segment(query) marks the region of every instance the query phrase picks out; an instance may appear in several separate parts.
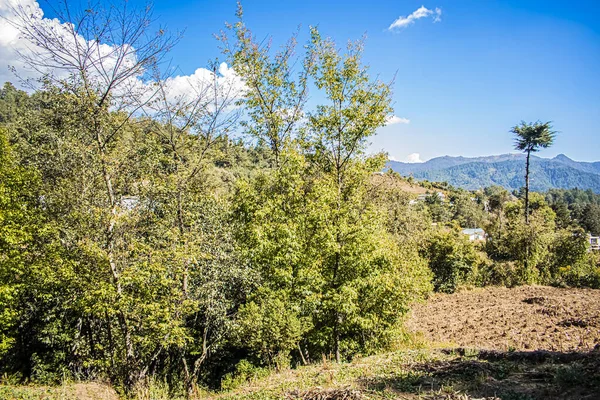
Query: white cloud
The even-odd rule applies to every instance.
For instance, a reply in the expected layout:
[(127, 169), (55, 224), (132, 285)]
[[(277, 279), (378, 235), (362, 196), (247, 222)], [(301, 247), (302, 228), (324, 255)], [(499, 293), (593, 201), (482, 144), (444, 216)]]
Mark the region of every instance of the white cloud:
[[(39, 4), (36, 0), (0, 0), (0, 84), (8, 80), (19, 86), (18, 79), (8, 66), (14, 67), (19, 78), (28, 79), (35, 79), (40, 77), (42, 72), (49, 72), (59, 76), (64, 76), (68, 71), (53, 70), (39, 71), (28, 67), (20, 55), (29, 56), (34, 55), (37, 50), (27, 39), (23, 38), (18, 29), (19, 19), (18, 13), (24, 10), (32, 22), (48, 29), (60, 36), (63, 43), (70, 44), (75, 48), (75, 43), (80, 43), (82, 47), (90, 49), (89, 54), (95, 54), (101, 59), (102, 67), (110, 71), (115, 67), (115, 62), (111, 58), (115, 48), (107, 44), (94, 42), (86, 42), (84, 38), (78, 35), (75, 40), (70, 33), (70, 25), (57, 19), (44, 18), (44, 13)], [(170, 77), (166, 82), (166, 96), (173, 103), (189, 101), (194, 95), (217, 96), (230, 98), (239, 96), (245, 88), (244, 83), (227, 64), (221, 63), (215, 71), (205, 68), (199, 68), (191, 75)], [(120, 83), (120, 87), (114, 88), (117, 93), (127, 93), (133, 90), (148, 94), (153, 92), (152, 81), (144, 81), (142, 76), (136, 76)], [(123, 44), (127, 57), (122, 61), (126, 64), (135, 62), (135, 52), (129, 44)], [(101, 80), (100, 73), (97, 78)], [(95, 62), (90, 65), (100, 64)]]
[[(16, 17), (13, 9), (20, 6), (29, 9), (32, 15), (44, 15), (38, 3), (32, 0), (0, 0), (0, 83), (10, 81), (15, 82), (17, 77), (10, 71), (9, 66), (16, 68), (21, 77), (26, 78), (38, 77), (40, 75), (32, 71), (27, 69), (17, 53), (21, 52), (27, 52), (27, 41), (23, 39), (19, 38), (19, 31), (12, 23)], [(44, 19), (48, 22), (54, 20)]]
[(406, 158), (406, 162), (409, 163), (422, 163), (425, 161), (421, 160), (420, 155), (419, 153), (411, 153), (413, 154), (409, 154)]
[(409, 124), (410, 122), (410, 120), (406, 118), (399, 117), (394, 115), (390, 116), (386, 119), (386, 126), (397, 124)]
[(403, 16), (398, 17), (388, 28), (388, 30), (393, 31), (408, 27), (409, 26), (419, 19), (429, 17), (433, 18), (433, 22), (437, 22), (441, 21), (442, 10), (440, 8), (430, 9), (422, 6), (409, 15), (405, 17)]
[[(215, 94), (219, 99), (231, 99), (240, 97), (246, 88), (241, 77), (237, 75), (233, 69), (223, 62), (218, 67), (215, 72), (205, 68), (199, 68), (191, 75), (176, 76), (168, 78), (165, 83), (166, 89), (166, 97), (172, 101), (188, 102), (200, 96), (209, 99), (214, 99)], [(215, 85), (217, 90), (215, 91)]]

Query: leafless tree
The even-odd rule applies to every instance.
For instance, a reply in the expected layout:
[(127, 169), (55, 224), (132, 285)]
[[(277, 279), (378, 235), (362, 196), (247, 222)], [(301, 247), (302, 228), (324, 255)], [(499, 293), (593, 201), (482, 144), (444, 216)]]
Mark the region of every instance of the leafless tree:
[[(98, 108), (103, 107), (109, 102), (111, 107), (119, 109), (128, 108), (135, 104), (139, 105), (140, 98), (132, 98), (132, 90), (136, 90), (136, 95), (140, 95), (140, 89), (147, 89), (142, 84), (150, 78), (154, 72), (154, 67), (162, 62), (167, 54), (179, 40), (180, 35), (170, 35), (162, 27), (153, 32), (155, 20), (150, 6), (140, 9), (130, 9), (124, 0), (119, 8), (115, 4), (104, 8), (100, 3), (90, 4), (84, 9), (74, 9), (67, 0), (61, 0), (56, 6), (48, 5), (56, 18), (52, 20), (42, 18), (40, 11), (27, 6), (19, 5), (12, 10), (16, 17), (10, 21), (28, 43), (27, 50), (18, 53), (27, 66), (36, 71), (48, 81), (61, 87), (94, 98)], [(144, 98), (148, 100), (152, 97), (145, 94)]]
[[(60, 0), (56, 7), (49, 4), (56, 20), (44, 19), (39, 9), (18, 5), (12, 11), (17, 17), (10, 22), (28, 43), (27, 49), (19, 53), (25, 64), (43, 77), (39, 81), (75, 96), (78, 101), (80, 111), (79, 120), (90, 142), (95, 143), (94, 152), (98, 170), (104, 182), (106, 196), (104, 226), (105, 241), (102, 246), (112, 274), (112, 280), (119, 298), (124, 294), (120, 277), (121, 273), (115, 252), (116, 243), (115, 230), (120, 199), (114, 188), (116, 170), (111, 163), (110, 147), (133, 116), (156, 97), (158, 87), (147, 80), (159, 69), (159, 65), (179, 39), (180, 35), (170, 35), (160, 28), (155, 31), (153, 14), (150, 6), (140, 9), (130, 9), (126, 0), (120, 6), (112, 5), (104, 8), (100, 3), (90, 4), (84, 9), (74, 9), (68, 0)], [(131, 326), (124, 312), (118, 312), (117, 319), (125, 341), (124, 345), (128, 364), (135, 365), (134, 347), (131, 337)], [(112, 118), (116, 111), (121, 118)], [(131, 384), (136, 376), (129, 376)]]

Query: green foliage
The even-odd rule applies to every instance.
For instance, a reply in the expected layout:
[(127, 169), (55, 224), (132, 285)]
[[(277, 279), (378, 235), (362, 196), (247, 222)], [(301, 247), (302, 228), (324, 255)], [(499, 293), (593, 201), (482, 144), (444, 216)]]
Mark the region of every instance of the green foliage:
[(560, 269), (575, 265), (587, 259), (589, 244), (587, 236), (583, 230), (579, 229), (570, 230), (568, 229), (557, 230), (551, 246), (549, 257), (550, 276), (554, 276), (558, 275)]
[(248, 89), (239, 104), (243, 104), (247, 110), (249, 119), (241, 122), (246, 133), (263, 142), (270, 148), (273, 166), (279, 165), (281, 155), (290, 144), (296, 131), (296, 127), (303, 116), (303, 110), (308, 94), (308, 75), (310, 59), (305, 60), (305, 66), (300, 73), (297, 80), (293, 79), (295, 63), (294, 52), (296, 45), (296, 36), (292, 37), (281, 50), (271, 56), (271, 41), (258, 43), (252, 32), (245, 25), (241, 3), (238, 3), (237, 20), (236, 25), (228, 26), (236, 40), (232, 43), (225, 32), (218, 36), (223, 52), (239, 76), (243, 79)]
[(600, 235), (600, 205), (591, 203), (588, 203), (585, 207), (580, 218), (580, 222), (582, 227), (588, 232), (596, 236)]
[(559, 286), (572, 287), (585, 287), (599, 289), (600, 287), (600, 259), (599, 254), (589, 253), (584, 257), (583, 257), (575, 263), (561, 267), (557, 271), (556, 275), (553, 280), (552, 284)]
[(459, 224), (460, 227), (467, 228), (481, 228), (485, 221), (485, 217), (484, 206), (482, 198), (464, 190), (453, 192), (449, 199), (451, 205), (452, 215), (451, 219)]
[(18, 320), (18, 300), (19, 290), (25, 283), (21, 281), (24, 270), (30, 260), (28, 249), (32, 246), (33, 239), (32, 224), (36, 222), (32, 203), (37, 177), (28, 170), (15, 165), (4, 129), (0, 128), (0, 358), (15, 344), (15, 331)]
[(548, 273), (545, 269), (543, 263), (549, 253), (549, 246), (552, 241), (555, 225), (555, 214), (546, 204), (541, 195), (534, 192), (531, 196), (531, 214), (529, 224), (522, 220), (524, 212), (524, 203), (520, 200), (505, 205), (505, 221), (496, 220), (489, 225), (486, 230), (490, 237), (487, 243), (486, 250), (492, 259), (499, 261), (516, 261), (516, 271), (515, 284), (541, 282), (548, 277)]
[[(295, 37), (278, 52), (259, 44), (243, 21), (240, 7), (238, 22), (229, 28), (235, 39), (220, 35), (224, 53), (248, 88), (239, 99), (221, 89), (216, 71), (210, 90), (173, 101), (166, 96), (165, 82), (156, 81), (157, 95), (144, 105), (147, 117), (135, 116), (127, 106), (145, 99), (123, 96), (110, 85), (89, 80), (89, 71), (71, 68), (68, 80), (46, 79), (38, 91), (29, 95), (6, 83), (0, 93), (0, 374), (53, 384), (65, 379), (108, 379), (124, 393), (148, 397), (189, 396), (201, 386), (231, 388), (262, 375), (267, 368), (282, 368), (332, 357), (339, 361), (391, 347), (403, 335), (402, 322), (412, 303), (426, 297), (432, 289), (450, 293), (463, 284), (535, 282), (597, 287), (599, 274), (595, 256), (587, 252), (586, 236), (574, 223), (596, 232), (597, 204), (566, 201), (550, 208), (541, 195), (531, 194), (531, 223), (523, 223), (524, 203), (496, 187), (475, 193), (455, 189), (446, 182), (421, 184), (434, 192), (419, 204), (401, 188), (408, 183), (392, 172), (383, 173), (385, 154), (366, 155), (367, 142), (392, 114), (390, 85), (372, 78), (362, 60), (363, 41), (350, 43), (343, 51), (313, 28), (303, 54), (295, 58)], [(485, 227), (491, 237), (485, 246), (489, 259), (458, 229)], [(309, 87), (314, 88), (319, 104), (309, 110), (306, 103)], [(550, 142), (534, 137), (530, 151)], [(120, 76), (136, 76), (128, 63)], [(147, 68), (153, 61), (145, 57), (139, 67)], [(243, 137), (232, 141), (232, 132), (241, 132)], [(447, 201), (436, 194), (443, 189)], [(238, 119), (242, 109), (248, 118)]]
[(224, 376), (221, 382), (221, 389), (226, 391), (233, 390), (243, 385), (248, 382), (268, 376), (271, 371), (269, 369), (258, 367), (246, 360), (242, 360), (235, 366), (235, 371)]
[(433, 282), (435, 290), (441, 292), (452, 293), (462, 284), (473, 282), (478, 272), (478, 267), (481, 262), (480, 257), (473, 243), (464, 235), (459, 232), (450, 230), (439, 230), (428, 238), (424, 250), (425, 256), (429, 261), (429, 266), (434, 275)]
[(429, 193), (425, 199), (425, 203), (429, 212), (431, 218), (433, 222), (438, 223), (446, 223), (450, 221), (451, 216), (450, 211), (445, 202), (440, 196), (437, 191), (432, 193)]
[(514, 126), (511, 131), (515, 136), (515, 149), (528, 153), (532, 152), (536, 152), (543, 148), (546, 148), (552, 145), (556, 132), (552, 130), (550, 122), (543, 123), (539, 121), (532, 123), (527, 123), (523, 121), (518, 125)]
[(282, 291), (269, 293), (265, 290), (260, 290), (255, 294), (256, 302), (252, 300), (241, 307), (238, 316), (240, 337), (245, 347), (266, 362), (268, 366), (274, 366), (280, 369), (289, 366), (289, 356), (292, 350), (296, 349), (302, 337), (311, 327), (311, 322), (309, 318), (300, 316), (298, 311), (288, 307), (294, 302), (289, 298), (276, 298), (283, 295)]
[[(362, 43), (352, 44), (346, 54), (341, 54), (330, 39), (323, 40), (313, 28), (305, 67), (308, 75), (314, 79), (316, 87), (324, 93), (327, 102), (309, 114), (308, 125), (276, 157), (274, 168), (238, 184), (235, 201), (239, 251), (259, 277), (257, 293), (240, 309), (239, 320), (242, 342), (248, 343), (252, 353), (266, 364), (272, 365), (291, 354), (298, 360), (318, 359), (321, 354), (334, 354), (337, 360), (361, 352), (371, 352), (390, 344), (410, 301), (419, 298), (429, 290), (426, 268), (420, 257), (401, 259), (398, 244), (387, 230), (385, 215), (369, 191), (371, 177), (385, 165), (383, 156), (367, 157), (362, 156), (367, 139), (383, 124), (389, 111), (389, 87), (383, 83), (370, 80), (360, 60)], [(250, 107), (268, 107), (251, 92), (245, 103)], [(274, 82), (270, 95), (287, 96), (279, 92), (292, 90)], [(237, 58), (241, 71), (253, 71), (248, 64), (257, 61)], [(260, 125), (265, 110), (250, 113), (253, 124)], [(241, 52), (250, 44), (241, 40)], [(278, 116), (286, 110), (273, 109)], [(259, 64), (272, 65), (266, 59)], [(238, 23), (236, 30), (246, 29)]]
[(482, 271), (482, 282), (510, 285), (528, 283), (551, 284), (573, 286), (587, 286), (596, 287), (597, 266), (594, 260), (594, 254), (589, 252), (588, 236), (581, 228), (556, 224), (556, 215), (539, 193), (532, 193), (531, 198), (532, 213), (529, 226), (521, 220), (523, 209), (522, 200), (506, 203), (504, 219), (499, 217), (491, 221), (486, 230), (490, 237), (486, 245), (486, 251), (495, 263), (486, 265)]
[(551, 189), (546, 192), (546, 200), (550, 205), (560, 202), (565, 202), (568, 206), (577, 205), (584, 205), (589, 203), (600, 204), (600, 195), (594, 193), (591, 189), (585, 190), (575, 188), (573, 189)]
[(26, 92), (17, 89), (9, 82), (5, 82), (3, 86), (0, 90), (0, 124), (8, 124), (14, 122), (17, 118), (19, 109), (25, 107), (28, 100)]

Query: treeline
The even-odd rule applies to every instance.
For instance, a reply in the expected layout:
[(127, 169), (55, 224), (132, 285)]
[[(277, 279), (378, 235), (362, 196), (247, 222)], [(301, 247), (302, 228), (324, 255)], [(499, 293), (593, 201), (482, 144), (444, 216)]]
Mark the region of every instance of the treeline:
[[(503, 188), (496, 186), (473, 192), (455, 188), (443, 183), (434, 185), (445, 189), (445, 199), (438, 195), (439, 191), (431, 192), (422, 203), (417, 203), (413, 208), (422, 209), (435, 225), (428, 239), (424, 240), (425, 255), (434, 274), (433, 282), (436, 290), (451, 292), (461, 285), (483, 286), (488, 285), (503, 285), (510, 286), (533, 283), (560, 286), (591, 287), (600, 288), (600, 270), (598, 266), (598, 254), (590, 251), (588, 226), (596, 221), (592, 215), (574, 219), (568, 211), (566, 215), (554, 210), (555, 204), (546, 201), (542, 193), (530, 193), (530, 219), (528, 224), (524, 219), (524, 191), (512, 193)], [(486, 240), (479, 242), (468, 241), (465, 235), (458, 234), (461, 228), (482, 228), (485, 232)], [(551, 190), (547, 195), (570, 192)], [(594, 203), (581, 203), (585, 210)], [(426, 188), (433, 185), (425, 181)]]
[(574, 224), (579, 226), (586, 231), (593, 235), (600, 236), (600, 195), (595, 193), (591, 190), (572, 189), (568, 190), (562, 189), (551, 189), (545, 195), (545, 199), (555, 212), (557, 217), (557, 222), (560, 226), (565, 227)]
[[(382, 173), (387, 156), (365, 154), (367, 141), (391, 114), (389, 85), (371, 78), (361, 60), (362, 42), (352, 43), (343, 51), (313, 28), (304, 50), (297, 56), (294, 38), (278, 51), (255, 39), (244, 23), (240, 9), (238, 22), (219, 36), (224, 54), (245, 85), (239, 94), (215, 72), (186, 96), (169, 97), (168, 82), (156, 75), (141, 93), (124, 84), (157, 67), (158, 56), (174, 43), (161, 31), (155, 37), (138, 33), (149, 26), (148, 14), (81, 13), (78, 27), (125, 36), (119, 42), (132, 44), (99, 61), (85, 40), (70, 44), (42, 26), (30, 30), (26, 14), (21, 29), (42, 51), (29, 63), (33, 66), (61, 64), (63, 75), (44, 75), (39, 89), (29, 95), (5, 83), (0, 97), (0, 374), (13, 380), (55, 383), (66, 377), (78, 379), (107, 379), (129, 394), (155, 383), (174, 393), (191, 395), (200, 388), (230, 388), (262, 368), (281, 368), (309, 363), (328, 357), (339, 361), (393, 347), (406, 338), (401, 323), (412, 302), (425, 298), (433, 289), (450, 292), (462, 285), (541, 283), (599, 287), (600, 276), (595, 255), (587, 251), (587, 237), (574, 221), (558, 225), (557, 214), (540, 195), (530, 194), (531, 223), (523, 223), (523, 201), (496, 187), (474, 193), (445, 187), (446, 199), (433, 193), (420, 203), (404, 190), (410, 183), (392, 172)], [(489, 236), (486, 243), (472, 243), (459, 229), (484, 227)], [(309, 87), (319, 105), (307, 107)], [(120, 28), (137, 23), (138, 30)]]

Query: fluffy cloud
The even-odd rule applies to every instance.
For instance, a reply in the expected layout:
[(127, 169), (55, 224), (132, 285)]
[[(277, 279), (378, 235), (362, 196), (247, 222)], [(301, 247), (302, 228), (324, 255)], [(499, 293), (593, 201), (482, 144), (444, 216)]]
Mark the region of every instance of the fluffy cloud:
[(200, 97), (208, 99), (214, 99), (215, 94), (221, 99), (232, 99), (240, 97), (246, 88), (242, 79), (237, 75), (233, 69), (223, 62), (218, 67), (215, 72), (205, 68), (198, 68), (193, 74), (189, 75), (171, 77), (166, 80), (165, 85), (166, 97), (173, 102), (189, 102), (196, 98)]
[(16, 7), (20, 6), (29, 9), (33, 15), (43, 15), (38, 3), (32, 0), (0, 0), (0, 82), (13, 81), (17, 79), (9, 67), (15, 67), (21, 77), (26, 78), (31, 78), (38, 77), (39, 74), (26, 68), (19, 56), (19, 52), (27, 53), (28, 49), (28, 43), (19, 37), (19, 30), (12, 24), (16, 17), (13, 11)]
[[(10, 81), (18, 85), (18, 79), (8, 66), (13, 67), (20, 79), (35, 79), (40, 77), (42, 73), (49, 72), (57, 76), (65, 75), (68, 71), (54, 70), (42, 70), (29, 68), (22, 58), (34, 55), (40, 49), (34, 49), (29, 41), (22, 37), (17, 26), (19, 19), (19, 13), (24, 12), (29, 16), (29, 20), (45, 29), (49, 29), (55, 34), (60, 36), (63, 43), (76, 49), (76, 43), (90, 54), (94, 54), (100, 61), (89, 64), (98, 67), (96, 73), (99, 83), (108, 70), (108, 76), (115, 66), (114, 54), (125, 54), (120, 67), (126, 66), (130, 63), (136, 63), (135, 50), (129, 44), (125, 44), (119, 49), (103, 43), (89, 42), (79, 35), (74, 38), (71, 31), (71, 25), (56, 19), (44, 18), (44, 13), (39, 4), (36, 0), (0, 0), (0, 83)], [(193, 74), (185, 76), (174, 76), (166, 80), (166, 95), (173, 103), (189, 101), (192, 96), (199, 95), (212, 96), (217, 95), (229, 98), (239, 96), (245, 87), (241, 79), (235, 73), (232, 69), (222, 62), (215, 71), (205, 68), (198, 68)], [(128, 93), (135, 90), (149, 95), (154, 91), (152, 81), (147, 81), (140, 75), (120, 83), (118, 88), (115, 88), (116, 93)]]
[(410, 120), (406, 118), (402, 118), (394, 115), (390, 116), (386, 119), (386, 126), (398, 124), (409, 124), (410, 122)]
[(441, 21), (441, 16), (442, 12), (440, 8), (430, 9), (422, 6), (409, 15), (405, 17), (403, 16), (398, 17), (387, 29), (391, 31), (395, 31), (409, 26), (419, 19), (429, 17), (433, 18), (433, 22), (437, 22)]
[(409, 154), (406, 158), (406, 162), (409, 163), (421, 163), (425, 161), (421, 160), (420, 155), (419, 153), (411, 153), (413, 154)]

